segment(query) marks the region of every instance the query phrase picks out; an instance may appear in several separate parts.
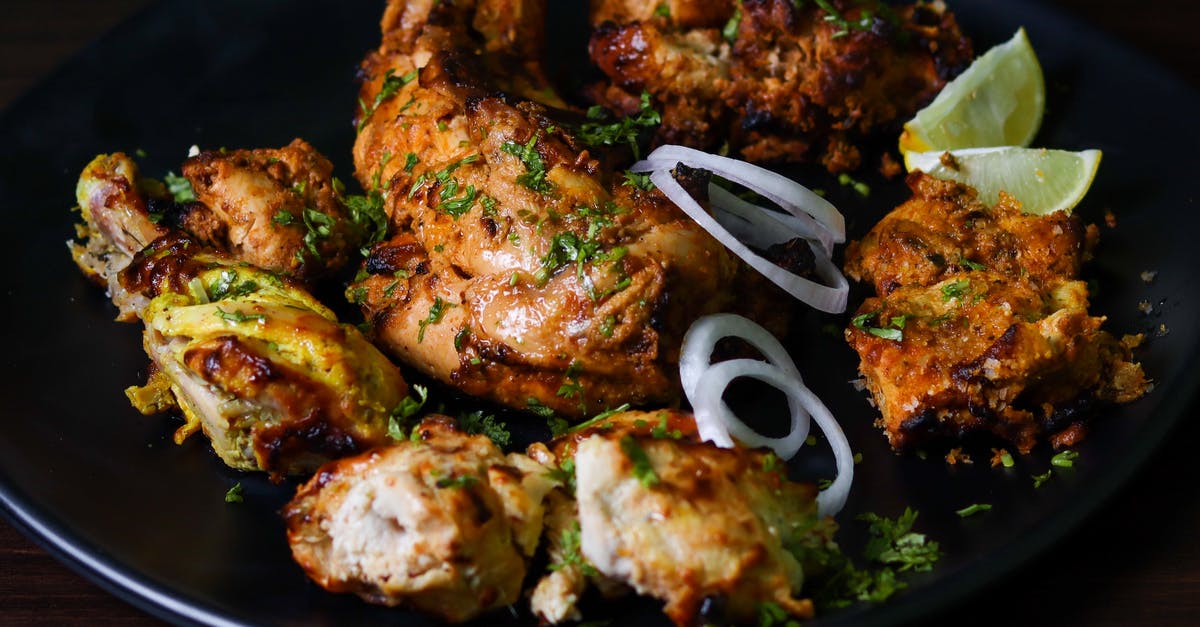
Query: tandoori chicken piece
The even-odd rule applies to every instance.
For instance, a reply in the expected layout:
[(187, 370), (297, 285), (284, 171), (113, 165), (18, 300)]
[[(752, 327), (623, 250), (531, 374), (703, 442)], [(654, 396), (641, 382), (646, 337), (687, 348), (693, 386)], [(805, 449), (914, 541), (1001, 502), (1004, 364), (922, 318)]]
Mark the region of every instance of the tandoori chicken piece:
[[(408, 390), (398, 370), (352, 326), (339, 324), (333, 313), (309, 294), (298, 281), (264, 270), (202, 245), (159, 218), (182, 207), (159, 195), (161, 184), (139, 179), (134, 163), (122, 154), (98, 156), (84, 171), (78, 187), (87, 245), (73, 244), (73, 255), (85, 271), (104, 281), (126, 320), (141, 318), (145, 323), (144, 346), (154, 365), (148, 385), (126, 391), (135, 407), (148, 414), (180, 408), (187, 422), (176, 434), (177, 443), (200, 428), (210, 439), (217, 454), (234, 469), (268, 471), (273, 477), (310, 472), (326, 461), (388, 442), (390, 412), (402, 403)], [(194, 203), (188, 213), (174, 213), (186, 222), (197, 209)], [(224, 202), (211, 194), (210, 202)]]
[(973, 60), (972, 46), (942, 2), (893, 5), (880, 2), (761, 0), (702, 2), (694, 0), (592, 0), (591, 5), (592, 36), (589, 48), (592, 59), (608, 80), (589, 89), (592, 99), (617, 113), (632, 114), (639, 110), (641, 94), (647, 91), (664, 119), (655, 140), (713, 150), (728, 142), (729, 150), (753, 162), (819, 162), (835, 173), (858, 168), (863, 158), (860, 144), (881, 131), (896, 130)]
[(417, 438), (326, 465), (301, 489), (283, 511), (293, 556), (315, 582), (332, 592), (352, 592), (373, 603), (410, 606), (450, 622), (462, 622), (489, 610), (517, 603), (528, 562), (536, 549), (542, 531), (543, 499), (553, 486), (544, 467), (522, 454), (504, 455), (486, 436), (461, 433), (450, 417), (430, 416), (416, 427)]
[[(392, 1), (384, 18), (384, 44), (364, 62), (363, 109), (355, 152), (356, 172), (363, 186), (378, 193), (396, 232), (391, 239), (373, 248), (361, 281), (348, 292), (360, 304), (380, 343), (405, 362), (468, 393), (520, 408), (536, 404), (575, 418), (620, 405), (670, 402), (678, 397), (676, 367), (679, 342), (691, 321), (706, 313), (733, 309), (765, 321), (784, 313), (769, 303), (775, 293), (659, 192), (624, 183), (623, 173), (608, 167), (574, 133), (586, 118), (554, 107), (558, 99), (542, 85), (537, 62), (529, 57), (537, 41), (495, 41), (473, 27), (493, 2), (440, 2), (431, 7)], [(703, 198), (704, 178), (694, 173), (686, 184)], [(541, 15), (538, 9), (514, 9), (510, 16)]]
[(805, 547), (832, 544), (833, 523), (817, 516), (814, 486), (788, 481), (783, 463), (766, 450), (723, 449), (698, 441), (692, 415), (674, 411), (620, 413), (594, 421), (551, 443), (564, 486), (552, 502), (547, 528), (553, 570), (535, 588), (532, 599), (534, 613), (552, 624), (576, 617), (574, 603), (589, 579), (610, 592), (622, 585), (665, 602), (664, 611), (676, 625), (692, 625), (699, 619), (702, 606), (708, 606), (704, 619), (739, 624), (753, 621), (761, 604), (771, 603), (797, 618), (812, 617), (812, 602), (800, 595), (807, 568)]
[(1083, 436), (1090, 405), (1130, 402), (1144, 394), (1150, 385), (1130, 353), (1141, 337), (1117, 338), (1101, 328), (1105, 318), (1088, 315), (1087, 284), (1075, 279), (1097, 238), (1095, 227), (1085, 227), (1077, 216), (1059, 213), (1042, 216), (1023, 214), (1019, 203), (1005, 194), (994, 208), (979, 203), (973, 189), (916, 173), (907, 179), (915, 194), (847, 250), (846, 271), (852, 277), (874, 283), (879, 296), (865, 300), (845, 334), (860, 357), (860, 370), (881, 416), (878, 422), (896, 450), (935, 440), (960, 440), (975, 433), (991, 433), (1026, 453), (1044, 437), (1057, 447), (1073, 444)]

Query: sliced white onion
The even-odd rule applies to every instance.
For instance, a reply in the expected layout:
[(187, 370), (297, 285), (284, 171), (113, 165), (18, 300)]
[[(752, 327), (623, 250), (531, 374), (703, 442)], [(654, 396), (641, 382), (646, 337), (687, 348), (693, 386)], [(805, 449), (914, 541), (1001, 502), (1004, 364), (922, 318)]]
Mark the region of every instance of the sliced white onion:
[[(846, 308), (848, 293), (848, 283), (823, 255), (818, 255), (817, 274), (834, 285), (829, 287), (796, 275), (760, 256), (744, 244), (698, 204), (676, 180), (669, 170), (655, 170), (650, 175), (651, 181), (689, 216), (723, 245), (757, 271), (797, 299), (821, 311), (829, 313), (842, 313)], [(823, 258), (827, 263), (819, 263)]]
[(845, 225), (844, 218), (831, 203), (797, 182), (766, 169), (742, 161), (676, 145), (664, 145), (655, 150), (643, 161), (637, 163), (630, 169), (635, 172), (646, 172), (663, 169), (673, 169), (678, 162), (690, 167), (704, 169), (748, 188), (771, 200), (798, 218), (804, 220), (813, 219), (829, 232), (834, 242), (840, 243), (845, 241)]
[[(693, 407), (700, 438), (722, 447), (734, 447), (734, 438), (748, 446), (767, 446), (783, 459), (790, 459), (799, 451), (808, 435), (811, 417), (824, 433), (835, 455), (837, 474), (836, 480), (816, 497), (820, 516), (835, 515), (845, 504), (853, 478), (853, 455), (843, 432), (836, 420), (816, 395), (806, 387), (793, 360), (777, 339), (759, 325), (743, 317), (732, 314), (714, 314), (698, 319), (685, 335), (681, 349), (680, 374), (683, 389)], [(770, 438), (757, 433), (735, 415), (722, 398), (727, 385), (737, 377), (752, 377), (774, 386), (787, 394), (791, 418), (790, 432), (782, 438)], [(724, 337), (739, 337), (758, 349), (768, 360), (737, 359), (711, 364), (711, 355), (717, 342)]]

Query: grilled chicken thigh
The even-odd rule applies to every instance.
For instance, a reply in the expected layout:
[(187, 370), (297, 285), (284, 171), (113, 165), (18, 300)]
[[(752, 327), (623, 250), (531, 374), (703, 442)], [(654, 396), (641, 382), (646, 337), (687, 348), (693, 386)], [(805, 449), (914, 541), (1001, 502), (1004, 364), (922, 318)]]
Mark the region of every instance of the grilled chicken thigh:
[(329, 464), (318, 472), (283, 510), (294, 558), (319, 585), (334, 592), (353, 592), (373, 603), (411, 606), (451, 622), (461, 622), (489, 610), (517, 602), (529, 557), (533, 555), (542, 529), (543, 499), (554, 484), (545, 477), (545, 468), (521, 454), (504, 455), (486, 436), (470, 436), (457, 430), (451, 418), (431, 415), (417, 427), (415, 439)]
[(698, 441), (692, 416), (677, 411), (624, 412), (591, 424), (553, 443), (560, 467), (573, 468), (573, 480), (575, 517), (570, 514), (566, 488), (556, 509), (552, 502), (547, 531), (555, 570), (542, 579), (533, 593), (533, 610), (546, 621), (556, 623), (574, 617), (573, 605), (589, 576), (605, 590), (621, 584), (665, 602), (665, 613), (678, 625), (693, 625), (707, 604), (710, 619), (740, 623), (754, 620), (759, 605), (772, 602), (795, 617), (811, 617), (812, 602), (799, 596), (806, 570), (803, 547), (831, 543), (832, 523), (817, 517), (814, 486), (787, 481), (784, 464), (764, 450), (722, 449)]
[[(352, 326), (339, 324), (335, 316), (294, 280), (254, 266), (205, 246), (164, 223), (176, 220), (190, 226), (207, 205), (195, 203), (182, 207), (168, 200), (160, 184), (139, 178), (135, 164), (122, 154), (99, 156), (85, 169), (78, 187), (87, 245), (72, 244), (74, 256), (84, 271), (105, 282), (124, 319), (144, 319), (144, 348), (155, 364), (148, 385), (128, 390), (131, 402), (148, 414), (179, 407), (188, 422), (175, 434), (178, 442), (199, 428), (210, 438), (217, 454), (234, 469), (268, 471), (273, 477), (310, 472), (326, 461), (388, 442), (388, 417), (408, 393), (399, 371)], [(279, 251), (295, 243), (291, 233), (268, 226), (237, 231), (242, 251)], [(213, 205), (247, 202), (246, 185), (217, 185), (215, 176), (202, 196)], [(317, 187), (329, 169), (319, 167), (315, 173), (292, 172)], [(235, 152), (235, 160), (251, 154), (281, 154), (281, 163), (295, 144), (283, 151)], [(283, 242), (277, 247), (262, 239), (273, 234)], [(200, 156), (199, 160), (221, 161), (222, 155)], [(232, 177), (250, 176), (234, 167)], [(230, 190), (228, 197), (217, 194), (217, 188)]]
[[(744, 271), (740, 263), (661, 194), (622, 184), (623, 177), (606, 165), (573, 133), (584, 117), (555, 108), (558, 99), (545, 86), (533, 56), (541, 35), (496, 38), (496, 33), (525, 32), (527, 16), (541, 15), (536, 2), (524, 3), (506, 14), (521, 24), (480, 30), (475, 26), (497, 10), (492, 1), (391, 4), (383, 20), (384, 44), (364, 62), (363, 109), (355, 152), (357, 175), (365, 187), (379, 190), (396, 235), (373, 250), (364, 268), (366, 278), (349, 292), (361, 305), (378, 339), (389, 351), (426, 373), (470, 393), (516, 407), (538, 404), (575, 418), (624, 403), (669, 402), (679, 395), (674, 367), (680, 340), (690, 321), (705, 313), (733, 309), (765, 311), (770, 288)], [(702, 191), (704, 179), (694, 176), (688, 186)]]
[(1101, 328), (1105, 318), (1089, 315), (1087, 285), (1076, 278), (1097, 237), (1095, 227), (1085, 227), (1077, 216), (1059, 213), (1042, 216), (1023, 214), (1019, 203), (1004, 194), (995, 208), (980, 204), (971, 188), (916, 173), (907, 179), (915, 195), (879, 222), (864, 238), (847, 249), (846, 273), (874, 284), (879, 296), (865, 300), (845, 335), (861, 358), (860, 370), (881, 414), (880, 423), (894, 448), (901, 449), (939, 438), (960, 439), (972, 433), (992, 433), (1026, 453), (1045, 435), (1057, 446), (1070, 445), (1083, 436), (1087, 407), (1097, 403), (1130, 402), (1149, 389), (1144, 373), (1130, 355), (1138, 337), (1117, 338)]
[(863, 158), (859, 145), (876, 132), (897, 128), (936, 95), (943, 85), (972, 61), (971, 45), (941, 2), (902, 5), (834, 0), (823, 3), (782, 0), (697, 1), (693, 0), (592, 0), (591, 17), (595, 30), (590, 43), (591, 58), (609, 79), (591, 90), (593, 99), (613, 110), (630, 114), (639, 110), (641, 93), (648, 91), (664, 119), (656, 140), (713, 150), (726, 142), (734, 152), (751, 161), (819, 161), (834, 173), (857, 168)]

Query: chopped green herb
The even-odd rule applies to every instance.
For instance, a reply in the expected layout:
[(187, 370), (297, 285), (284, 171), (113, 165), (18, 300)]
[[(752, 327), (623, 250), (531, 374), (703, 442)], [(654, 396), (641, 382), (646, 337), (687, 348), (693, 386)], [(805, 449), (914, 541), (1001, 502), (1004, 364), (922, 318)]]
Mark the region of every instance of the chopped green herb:
[(454, 337), (454, 345), (456, 352), (461, 352), (463, 347), (464, 340), (469, 336), (471, 331), (469, 326), (464, 325)]
[(554, 410), (540, 402), (537, 398), (529, 397), (526, 402), (527, 409), (533, 413), (544, 418), (550, 418), (555, 415)]
[(540, 136), (535, 134), (526, 144), (522, 145), (510, 140), (505, 142), (500, 146), (503, 151), (518, 157), (526, 169), (525, 173), (517, 177), (517, 182), (536, 192), (545, 194), (550, 192), (554, 189), (554, 185), (546, 179), (547, 173), (544, 161), (535, 147)]
[(442, 319), (448, 309), (456, 306), (451, 303), (447, 303), (439, 297), (435, 297), (434, 302), (431, 307), (427, 317), (419, 322), (418, 344), (422, 342), (424, 337), (427, 326), (439, 323)]
[(1054, 455), (1051, 459), (1051, 465), (1055, 467), (1066, 468), (1070, 468), (1074, 466), (1074, 462), (1079, 456), (1078, 452), (1070, 450), (1066, 450)]
[(481, 409), (459, 416), (459, 423), (463, 430), (470, 434), (484, 434), (495, 443), (497, 447), (504, 448), (510, 443), (511, 435), (505, 422), (498, 421), (494, 415), (485, 414)]
[(613, 335), (615, 327), (617, 321), (615, 315), (608, 315), (602, 322), (599, 328), (600, 333), (606, 337), (611, 338)]
[(1033, 481), (1035, 489), (1040, 487), (1047, 481), (1051, 478), (1052, 474), (1050, 470), (1047, 470), (1046, 472), (1040, 475), (1032, 475), (1031, 477)]
[(963, 296), (969, 293), (970, 289), (970, 280), (963, 278), (945, 284), (941, 287), (941, 291), (943, 302), (947, 302), (956, 298), (961, 300)]
[(273, 216), (272, 221), (273, 223), (286, 226), (292, 224), (295, 220), (295, 216), (291, 213), (285, 210), (280, 210)]
[(409, 420), (422, 409), (428, 398), (428, 391), (426, 387), (415, 384), (410, 387), (416, 398), (411, 394), (407, 395), (389, 415), (387, 435), (394, 440), (401, 441), (409, 439), (412, 426)]
[(448, 129), (448, 125), (445, 121), (439, 120), (436, 125), (438, 132), (444, 132)]
[(656, 439), (668, 439), (679, 440), (684, 436), (679, 429), (668, 429), (668, 415), (664, 413), (659, 416), (659, 423), (651, 430), (651, 436)]
[(855, 316), (851, 321), (852, 326), (868, 333), (884, 339), (898, 342), (903, 340), (903, 332), (908, 316), (906, 315), (894, 316), (889, 319), (889, 327), (875, 327), (868, 324), (871, 319), (879, 316), (881, 312), (876, 311)]
[(388, 218), (384, 208), (384, 198), (382, 192), (373, 190), (365, 195), (352, 195), (344, 198), (343, 203), (347, 210), (350, 221), (357, 227), (362, 237), (363, 244), (368, 246), (377, 243), (386, 239), (388, 228)]
[(407, 173), (411, 173), (413, 169), (419, 162), (419, 157), (414, 153), (410, 152), (405, 154), (405, 164), (403, 169)]
[(575, 489), (575, 464), (573, 458), (567, 458), (561, 462), (558, 468), (553, 468), (547, 471), (545, 476), (558, 484), (573, 493)]
[(226, 503), (242, 503), (244, 500), (243, 488), (239, 481), (233, 485), (225, 494), (224, 499)]
[(659, 17), (670, 18), (670, 9), (669, 5), (665, 2), (661, 2), (655, 7), (654, 15)]
[(869, 523), (868, 531), (871, 536), (864, 549), (864, 555), (867, 559), (878, 563), (898, 567), (898, 572), (913, 571), (929, 571), (940, 556), (938, 543), (930, 541), (922, 534), (911, 531), (918, 514), (913, 510), (906, 508), (905, 512), (895, 521), (870, 513), (861, 515), (857, 518)]
[(216, 314), (220, 319), (236, 323), (242, 323), (252, 321), (261, 322), (265, 322), (268, 317), (264, 314), (248, 314), (238, 311), (227, 312), (218, 307)]
[(186, 177), (177, 175), (170, 171), (163, 178), (169, 192), (173, 197), (176, 203), (194, 202), (196, 198), (193, 188), (190, 182)]
[(598, 572), (582, 555), (580, 550), (581, 532), (580, 526), (577, 521), (572, 528), (563, 529), (559, 544), (560, 555), (559, 560), (549, 566), (550, 570), (556, 571), (569, 566), (577, 566), (585, 576), (597, 576)]
[(976, 271), (983, 271), (987, 269), (985, 265), (970, 260), (965, 257), (961, 257), (959, 260), (959, 265), (963, 266), (971, 270)]
[(551, 438), (557, 438), (569, 432), (570, 428), (568, 421), (563, 418), (556, 416), (551, 411), (551, 415), (545, 416), (547, 420), (547, 425), (551, 433)]
[(642, 129), (652, 129), (661, 124), (661, 115), (652, 106), (650, 92), (642, 92), (638, 112), (612, 122), (601, 122), (609, 116), (603, 107), (590, 107), (586, 116), (591, 120), (580, 125), (577, 135), (581, 142), (593, 147), (610, 146), (625, 144), (630, 147), (635, 158), (640, 158), (640, 150), (637, 137)]
[(416, 69), (400, 77), (395, 76), (395, 69), (388, 69), (385, 73), (383, 83), (380, 90), (376, 95), (373, 101), (369, 107), (363, 100), (359, 100), (361, 114), (357, 129), (360, 133), (367, 122), (373, 115), (382, 102), (391, 97), (403, 87), (417, 78), (418, 73)]
[(724, 40), (729, 44), (733, 44), (736, 40), (743, 15), (740, 6), (739, 6), (734, 13), (723, 27), (721, 33)]
[(435, 486), (442, 489), (466, 489), (478, 482), (477, 477), (467, 474), (462, 475), (437, 478)]
[(989, 511), (993, 508), (991, 504), (979, 504), (977, 503), (955, 511), (959, 517), (963, 518), (971, 516), (981, 512)]
[(791, 616), (779, 604), (772, 602), (764, 602), (757, 605), (757, 627), (800, 627), (800, 622), (791, 618)]
[(627, 170), (624, 174), (624, 180), (622, 185), (643, 191), (651, 191), (656, 188), (650, 178), (650, 173), (637, 173)]
[(621, 439), (620, 444), (622, 450), (633, 465), (633, 474), (643, 486), (648, 488), (658, 484), (659, 479), (649, 458), (639, 443), (631, 435), (626, 435)]
[(857, 193), (864, 198), (870, 196), (870, 187), (866, 184), (856, 180), (846, 173), (839, 174), (838, 180), (839, 184), (850, 187)]
[(307, 230), (303, 240), (305, 247), (312, 256), (317, 259), (322, 258), (316, 244), (320, 241), (328, 237), (332, 234), (331, 228), (335, 223), (334, 218), (316, 210), (305, 208), (302, 213), (303, 220)]

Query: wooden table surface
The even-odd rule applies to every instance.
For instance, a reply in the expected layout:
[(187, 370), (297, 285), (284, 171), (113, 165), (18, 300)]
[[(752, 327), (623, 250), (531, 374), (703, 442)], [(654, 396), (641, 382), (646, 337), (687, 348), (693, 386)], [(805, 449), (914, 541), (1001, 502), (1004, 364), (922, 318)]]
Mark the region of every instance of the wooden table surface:
[[(1200, 422), (1187, 419), (1136, 478), (1066, 540), (1000, 584), (948, 612), (938, 624), (1005, 625), (1200, 625), (1200, 504), (1195, 486), (1200, 485), (1200, 465), (1191, 451), (1200, 439)], [(0, 521), (0, 624), (156, 625), (161, 623), (66, 568), (4, 522)], [(5, 0), (0, 25), (0, 109), (84, 46), (146, 5), (148, 0)], [(1189, 0), (1057, 0), (1053, 3), (1146, 53), (1194, 86), (1200, 86), (1200, 44), (1196, 33), (1200, 18), (1200, 4)], [(1113, 94), (1136, 105), (1137, 94)]]

